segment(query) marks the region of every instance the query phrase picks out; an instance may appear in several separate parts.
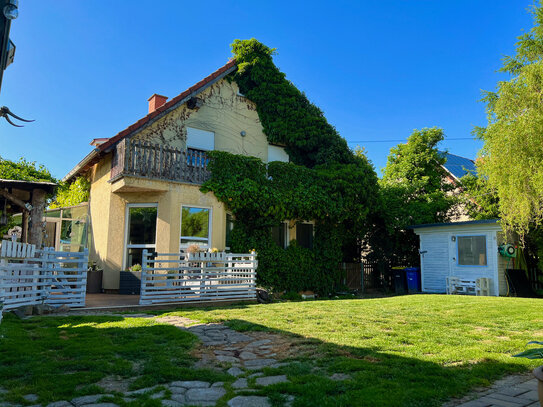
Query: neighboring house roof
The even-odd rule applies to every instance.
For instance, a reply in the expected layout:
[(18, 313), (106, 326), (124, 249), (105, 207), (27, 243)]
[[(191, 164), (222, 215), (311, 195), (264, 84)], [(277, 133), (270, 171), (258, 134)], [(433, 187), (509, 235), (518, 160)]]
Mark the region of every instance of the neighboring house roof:
[(447, 161), (442, 167), (457, 180), (461, 178), (469, 173), (476, 174), (477, 172), (475, 164), (473, 160), (446, 152), (440, 152), (441, 155), (445, 157)]
[(62, 180), (67, 181), (97, 162), (103, 153), (109, 152), (114, 145), (125, 137), (151, 124), (163, 116), (184, 103), (213, 84), (222, 79), (227, 75), (236, 69), (236, 61), (232, 58), (229, 62), (194, 85), (170, 100), (163, 105), (128, 127), (100, 144), (96, 145), (96, 148), (75, 166)]
[(493, 224), (497, 223), (499, 219), (485, 219), (483, 220), (476, 220), (456, 222), (439, 223), (429, 224), (425, 224), (408, 226), (408, 229), (415, 229), (433, 227), (438, 227), (453, 226), (464, 225), (487, 224)]

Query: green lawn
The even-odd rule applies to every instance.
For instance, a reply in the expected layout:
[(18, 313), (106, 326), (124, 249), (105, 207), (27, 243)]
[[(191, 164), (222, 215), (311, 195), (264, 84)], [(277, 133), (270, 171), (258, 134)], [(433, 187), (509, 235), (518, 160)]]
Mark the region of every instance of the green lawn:
[[(507, 373), (524, 372), (536, 366), (538, 362), (512, 358), (512, 354), (521, 351), (529, 340), (543, 340), (543, 300), (507, 298), (418, 295), (375, 299), (295, 302), (205, 309), (185, 309), (167, 313), (207, 322), (221, 321), (238, 330), (261, 330), (279, 332), (290, 336), (300, 347), (290, 366), (277, 369), (268, 369), (267, 373), (288, 375), (290, 382), (271, 386), (259, 392), (270, 396), (275, 405), (281, 405), (284, 393), (296, 396), (293, 407), (302, 406), (438, 406), (449, 397), (460, 396), (476, 386), (485, 385)], [(190, 369), (192, 359), (188, 353), (197, 339), (192, 335), (145, 318), (101, 317), (37, 318), (21, 321), (8, 315), (0, 326), (0, 384), (9, 390), (8, 400), (19, 401), (22, 394), (37, 393), (43, 402), (98, 392), (94, 384), (106, 376), (137, 377), (131, 388), (136, 388), (181, 379), (197, 379), (232, 382), (232, 378), (213, 371)], [(335, 373), (347, 373), (353, 378), (339, 383), (327, 377)]]

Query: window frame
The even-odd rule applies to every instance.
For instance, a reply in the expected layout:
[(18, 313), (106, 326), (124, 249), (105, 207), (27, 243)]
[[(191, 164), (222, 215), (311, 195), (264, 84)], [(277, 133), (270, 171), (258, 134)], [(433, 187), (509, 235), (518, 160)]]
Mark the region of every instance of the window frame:
[(315, 225), (315, 222), (313, 221), (306, 221), (304, 222), (298, 222), (296, 225), (296, 240), (299, 245), (298, 235), (297, 237), (298, 231), (298, 226), (302, 224), (307, 225), (311, 225), (312, 227), (311, 243), (311, 247), (307, 249), (312, 250), (314, 249)]
[[(474, 234), (472, 235), (455, 235), (456, 239), (456, 267), (489, 267), (488, 250), (488, 236), (485, 234)], [(484, 237), (485, 241), (485, 258), (486, 264), (482, 265), (478, 264), (468, 265), (470, 264), (460, 264), (460, 238), (469, 238), (480, 237)]]
[(127, 266), (128, 256), (128, 250), (133, 248), (134, 249), (152, 249), (156, 252), (157, 229), (155, 229), (155, 244), (129, 244), (128, 241), (129, 236), (130, 212), (130, 208), (148, 208), (153, 207), (157, 208), (157, 217), (156, 228), (158, 228), (158, 203), (127, 203), (125, 210), (125, 234), (124, 239), (123, 262), (123, 270), (127, 270), (130, 268)]
[[(287, 221), (282, 221), (278, 226), (283, 226), (284, 228), (284, 237), (285, 239), (284, 246), (282, 247), (278, 245), (280, 247), (284, 249), (285, 249), (289, 246), (290, 240), (290, 231), (289, 222)], [(273, 227), (270, 228), (270, 233), (272, 233), (272, 229)], [(273, 235), (272, 238), (273, 240)]]
[(182, 226), (183, 208), (185, 207), (189, 208), (206, 209), (209, 211), (208, 224), (208, 239), (207, 237), (208, 244), (200, 246), (201, 248), (206, 249), (211, 248), (212, 236), (212, 220), (213, 208), (208, 206), (204, 206), (188, 204), (181, 204), (180, 211), (180, 218), (179, 241), (179, 245), (180, 251), (187, 249), (190, 244), (182, 244), (181, 240), (184, 238), (187, 239), (191, 239), (196, 240), (204, 238), (196, 238), (189, 236), (182, 236)]

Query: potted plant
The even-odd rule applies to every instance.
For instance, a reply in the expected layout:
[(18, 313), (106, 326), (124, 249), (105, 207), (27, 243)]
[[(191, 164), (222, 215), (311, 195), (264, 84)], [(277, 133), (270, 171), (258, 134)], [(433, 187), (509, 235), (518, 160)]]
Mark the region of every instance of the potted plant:
[[(516, 357), (523, 357), (529, 359), (543, 359), (543, 348), (532, 348), (513, 356)], [(538, 393), (540, 404), (543, 407), (543, 366), (539, 366), (533, 370), (533, 374), (538, 380)], [(537, 341), (530, 341), (527, 345), (535, 344), (536, 345), (543, 345), (543, 342)]]

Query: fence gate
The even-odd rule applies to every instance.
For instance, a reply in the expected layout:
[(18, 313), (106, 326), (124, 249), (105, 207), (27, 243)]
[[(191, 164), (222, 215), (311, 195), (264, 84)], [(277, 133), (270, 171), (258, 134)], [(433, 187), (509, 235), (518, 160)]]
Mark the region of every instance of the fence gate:
[(142, 264), (140, 304), (144, 305), (158, 303), (198, 301), (219, 301), (256, 299), (256, 275), (257, 261), (255, 253), (246, 254), (216, 253), (196, 253), (192, 254), (176, 253), (164, 254), (150, 253), (144, 250)]
[(8, 241), (2, 241), (0, 249), (0, 303), (6, 311), (20, 306), (40, 304), (44, 303), (56, 306), (65, 304), (71, 307), (85, 307), (86, 282), (88, 261), (88, 250), (81, 252), (57, 252), (50, 248), (42, 250), (35, 250), (36, 246)]

